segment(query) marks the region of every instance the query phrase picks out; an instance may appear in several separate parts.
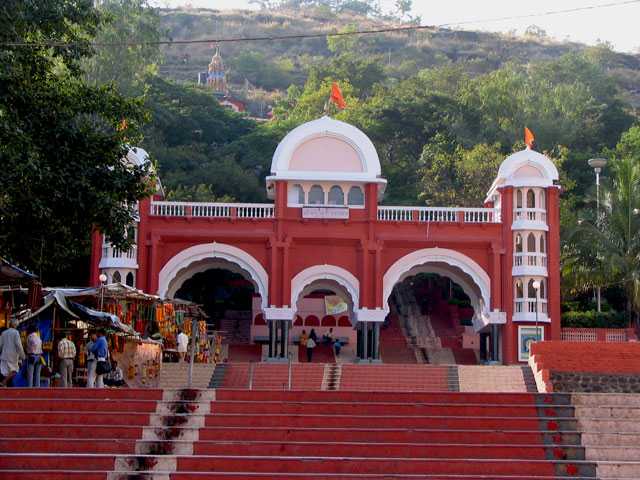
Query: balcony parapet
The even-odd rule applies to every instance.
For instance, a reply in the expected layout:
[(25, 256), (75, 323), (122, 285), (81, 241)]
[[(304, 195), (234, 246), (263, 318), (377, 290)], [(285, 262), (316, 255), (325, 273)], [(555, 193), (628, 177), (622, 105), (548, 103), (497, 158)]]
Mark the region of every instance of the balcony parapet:
[(483, 223), (500, 223), (500, 212), (492, 208), (471, 208), (441, 207), (379, 206), (377, 217), (379, 221), (398, 222), (413, 222), (428, 223), (432, 222), (455, 223), (470, 223), (474, 224)]
[(154, 201), (151, 205), (151, 216), (174, 217), (217, 218), (237, 218), (260, 219), (267, 219), (274, 218), (274, 204), (246, 203), (224, 203), (190, 202)]

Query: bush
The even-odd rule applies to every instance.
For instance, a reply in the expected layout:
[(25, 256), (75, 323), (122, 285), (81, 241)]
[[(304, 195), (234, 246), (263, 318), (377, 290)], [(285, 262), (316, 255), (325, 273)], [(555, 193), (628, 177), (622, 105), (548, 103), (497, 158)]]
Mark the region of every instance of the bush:
[(561, 317), (562, 327), (579, 328), (626, 328), (628, 325), (628, 319), (626, 313), (613, 311), (603, 312), (592, 311), (572, 311), (563, 313)]

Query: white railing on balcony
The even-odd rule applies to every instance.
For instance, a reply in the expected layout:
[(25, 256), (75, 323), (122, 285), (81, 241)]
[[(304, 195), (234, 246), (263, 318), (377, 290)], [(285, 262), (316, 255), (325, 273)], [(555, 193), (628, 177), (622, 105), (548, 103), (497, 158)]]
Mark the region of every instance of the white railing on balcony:
[(105, 259), (111, 258), (118, 259), (122, 258), (132, 260), (137, 260), (137, 248), (134, 244), (128, 251), (123, 251), (115, 248), (108, 243), (104, 243), (102, 250), (102, 258)]
[(528, 253), (514, 253), (514, 266), (547, 267), (547, 258), (546, 254), (540, 253)]
[[(515, 313), (531, 313), (535, 314), (536, 310), (536, 299), (516, 299), (515, 304)], [(547, 313), (547, 299), (539, 299), (537, 303), (538, 305), (538, 313), (546, 315)]]
[(274, 217), (274, 204), (227, 203), (186, 202), (156, 201), (151, 203), (151, 215), (156, 216), (183, 217), (212, 218), (230, 218), (234, 217), (256, 219), (265, 219)]
[(379, 206), (377, 218), (381, 221), (402, 222), (409, 222), (413, 221), (422, 222), (440, 222), (453, 223), (457, 222), (472, 223), (499, 223), (500, 219), (498, 213), (495, 209), (487, 208), (467, 208), (445, 207), (419, 207), (387, 206)]
[(535, 208), (516, 208), (514, 211), (514, 221), (522, 220), (527, 221), (541, 222), (546, 224), (547, 220), (547, 214), (545, 209)]

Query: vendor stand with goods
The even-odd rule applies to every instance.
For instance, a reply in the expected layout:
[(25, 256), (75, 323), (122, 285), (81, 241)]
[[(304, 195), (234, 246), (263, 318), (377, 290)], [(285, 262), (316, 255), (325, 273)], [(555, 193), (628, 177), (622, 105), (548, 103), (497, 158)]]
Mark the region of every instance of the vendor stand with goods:
[(23, 333), (34, 326), (39, 330), (43, 343), (43, 349), (46, 365), (54, 372), (52, 380), (43, 384), (62, 385), (58, 372), (61, 362), (60, 351), (69, 352), (65, 347), (61, 350), (57, 347), (65, 336), (73, 343), (76, 354), (73, 357), (73, 386), (84, 386), (87, 382), (87, 348), (90, 332), (101, 329), (106, 331), (110, 359), (117, 361), (124, 374), (125, 384), (130, 387), (146, 386), (151, 387), (157, 386), (161, 365), (161, 346), (159, 342), (143, 339), (131, 326), (124, 323), (115, 315), (95, 310), (76, 301), (91, 297), (92, 293), (84, 289), (59, 289), (51, 291), (45, 299), (44, 305), (36, 311), (21, 319), (19, 328)]

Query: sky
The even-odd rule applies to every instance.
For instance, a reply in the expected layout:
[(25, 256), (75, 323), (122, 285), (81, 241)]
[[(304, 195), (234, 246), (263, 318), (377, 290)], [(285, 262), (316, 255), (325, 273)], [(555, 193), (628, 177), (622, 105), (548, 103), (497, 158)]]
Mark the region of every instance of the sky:
[[(584, 11), (514, 20), (488, 21), (484, 20), (510, 16), (526, 15), (567, 9), (616, 3), (624, 0), (538, 0), (527, 2), (512, 0), (447, 0), (437, 2), (433, 0), (413, 0), (413, 14), (421, 16), (423, 25), (438, 25), (446, 23), (471, 21), (476, 22), (450, 28), (505, 32), (515, 30), (520, 34), (530, 25), (534, 24), (545, 30), (548, 35), (558, 40), (569, 40), (594, 45), (600, 41), (610, 42), (617, 51), (640, 53), (640, 2), (632, 4)], [(190, 6), (217, 9), (231, 9), (254, 8), (247, 0), (153, 0), (153, 4), (164, 7)], [(392, 8), (395, 0), (380, 0), (384, 11)]]

